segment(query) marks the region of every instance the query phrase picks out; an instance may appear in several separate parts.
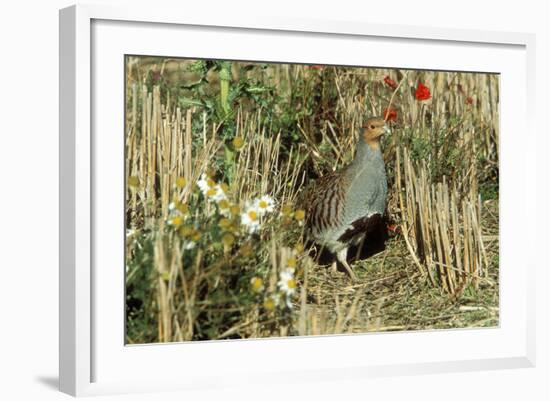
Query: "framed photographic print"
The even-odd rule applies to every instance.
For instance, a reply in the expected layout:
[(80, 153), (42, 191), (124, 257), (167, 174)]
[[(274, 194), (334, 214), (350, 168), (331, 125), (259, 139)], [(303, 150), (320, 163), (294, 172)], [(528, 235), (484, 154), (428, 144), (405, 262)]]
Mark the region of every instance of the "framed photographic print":
[(530, 35), (269, 18), (229, 22), (220, 17), (187, 16), (147, 9), (116, 9), (100, 6), (73, 6), (60, 12), (60, 387), (63, 392), (80, 395), (244, 385), (247, 381), (357, 379), (387, 375), (534, 366), (534, 289), (526, 235), (535, 221), (528, 200), (533, 194), (534, 149), (516, 145), (534, 143), (532, 124), (534, 38)]

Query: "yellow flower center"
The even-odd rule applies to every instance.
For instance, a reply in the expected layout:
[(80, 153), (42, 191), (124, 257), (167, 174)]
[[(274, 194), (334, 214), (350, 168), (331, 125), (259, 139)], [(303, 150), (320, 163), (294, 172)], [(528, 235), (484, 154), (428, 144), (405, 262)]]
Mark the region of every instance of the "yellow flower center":
[(179, 227), (183, 222), (182, 218), (180, 216), (176, 216), (171, 220), (171, 224), (176, 227)]
[(180, 176), (176, 178), (176, 184), (177, 188), (181, 189), (185, 187), (186, 183), (187, 183), (185, 178)]
[(216, 190), (215, 188), (211, 188), (206, 192), (207, 196), (211, 197), (215, 195), (217, 191)]
[(218, 202), (218, 207), (219, 205), (220, 209), (229, 209), (230, 205), (228, 200), (224, 199), (223, 199)]
[(234, 148), (238, 150), (241, 149), (244, 144), (244, 141), (242, 137), (235, 137), (232, 142)]
[(305, 216), (305, 211), (301, 209), (295, 212), (295, 219), (299, 221), (304, 220)]
[(283, 205), (282, 209), (281, 211), (284, 216), (288, 216), (292, 214), (292, 207), (289, 205)]
[(221, 183), (220, 186), (222, 190), (226, 193), (228, 193), (230, 189), (228, 185), (229, 184), (223, 183)]
[(217, 184), (210, 178), (207, 179), (207, 184), (209, 188), (212, 188)]
[(221, 218), (223, 219), (220, 219), (219, 223), (218, 223), (221, 228), (228, 228), (231, 224), (230, 220), (226, 218)]
[(194, 232), (192, 236), (191, 237), (192, 240), (196, 242), (200, 240), (201, 238), (201, 234), (198, 232)]
[(287, 259), (287, 266), (291, 268), (295, 268), (297, 264), (297, 262), (295, 258), (293, 257), (291, 257)]
[(293, 289), (296, 288), (296, 281), (293, 279), (289, 279), (287, 283), (287, 285), (289, 289)]
[(232, 245), (234, 243), (235, 239), (235, 237), (231, 234), (227, 233), (222, 237), (222, 241), (224, 245), (228, 247)]
[(239, 234), (239, 232), (240, 226), (234, 222), (226, 229), (229, 231), (237, 235)]
[(180, 236), (185, 237), (191, 236), (194, 232), (195, 231), (193, 227), (188, 226), (184, 226), (179, 229), (179, 232)]
[(268, 205), (268, 204), (265, 200), (261, 200), (258, 204), (260, 208), (265, 209), (267, 209)]
[(269, 311), (273, 311), (275, 308), (275, 302), (270, 298), (269, 298), (264, 301), (264, 308)]
[(230, 208), (230, 212), (234, 215), (238, 215), (240, 213), (240, 209), (238, 205), (232, 205)]
[(248, 217), (253, 221), (257, 220), (258, 216), (256, 212), (252, 210), (248, 212)]
[(176, 205), (177, 210), (181, 212), (183, 214), (187, 214), (189, 210), (188, 205), (183, 203), (179, 203), (179, 201)]
[(252, 280), (252, 289), (256, 292), (257, 292), (261, 289), (263, 285), (263, 281), (262, 279), (258, 277), (254, 277)]

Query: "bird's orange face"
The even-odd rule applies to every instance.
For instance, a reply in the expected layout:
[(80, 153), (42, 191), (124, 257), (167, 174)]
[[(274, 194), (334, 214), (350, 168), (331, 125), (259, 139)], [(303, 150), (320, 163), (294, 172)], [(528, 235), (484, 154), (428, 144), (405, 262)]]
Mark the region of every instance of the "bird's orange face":
[(363, 127), (363, 139), (367, 144), (373, 148), (379, 148), (379, 142), (380, 138), (386, 131), (386, 127), (384, 119), (380, 118), (371, 118), (366, 121)]

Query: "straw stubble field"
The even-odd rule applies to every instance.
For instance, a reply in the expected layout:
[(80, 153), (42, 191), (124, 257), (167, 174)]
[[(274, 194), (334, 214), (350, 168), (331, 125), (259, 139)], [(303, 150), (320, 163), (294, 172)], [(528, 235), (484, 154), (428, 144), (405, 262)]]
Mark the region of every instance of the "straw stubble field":
[[(126, 229), (127, 343), (139, 343), (296, 335), (308, 335), (493, 326), (498, 325), (498, 75), (324, 66), (128, 57), (126, 75)], [(385, 116), (392, 132), (382, 142), (388, 178), (387, 241), (375, 249), (367, 249), (368, 259), (359, 250), (350, 262), (360, 280), (352, 283), (346, 274), (326, 268), (304, 240), (305, 209), (301, 199), (305, 187), (316, 179), (352, 161), (359, 129), (368, 116)]]

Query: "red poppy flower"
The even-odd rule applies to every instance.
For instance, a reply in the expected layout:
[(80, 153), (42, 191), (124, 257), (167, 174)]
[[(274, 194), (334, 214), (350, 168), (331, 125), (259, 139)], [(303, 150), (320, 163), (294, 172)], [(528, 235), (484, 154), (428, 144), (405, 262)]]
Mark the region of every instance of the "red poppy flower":
[(395, 109), (391, 108), (388, 108), (384, 110), (384, 119), (387, 121), (396, 121), (397, 119), (397, 112)]
[(468, 105), (473, 105), (474, 102), (472, 97), (468, 96), (466, 99), (465, 103)]
[(430, 99), (431, 97), (431, 93), (429, 88), (422, 83), (420, 82), (416, 90), (415, 96), (417, 100), (421, 101)]
[(394, 234), (397, 234), (400, 230), (399, 231), (399, 226), (395, 224), (388, 224), (387, 227), (388, 231)]
[(396, 82), (388, 76), (387, 75), (384, 79), (384, 83), (390, 87), (395, 90), (397, 87), (398, 86)]

